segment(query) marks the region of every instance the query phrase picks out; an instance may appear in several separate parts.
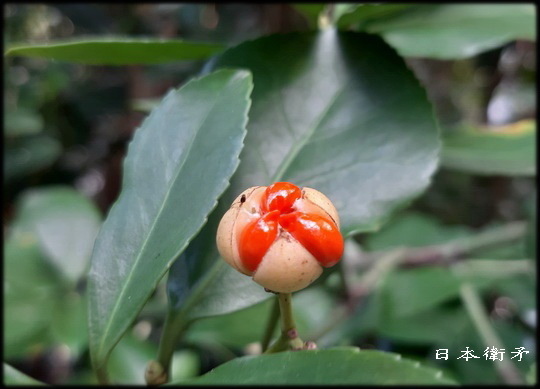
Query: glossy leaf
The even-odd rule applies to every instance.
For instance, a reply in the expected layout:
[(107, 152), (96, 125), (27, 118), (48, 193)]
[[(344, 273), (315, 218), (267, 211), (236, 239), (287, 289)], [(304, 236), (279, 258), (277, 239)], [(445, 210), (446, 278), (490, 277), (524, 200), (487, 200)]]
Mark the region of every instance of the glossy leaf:
[(270, 385), (345, 385), (374, 384), (383, 385), (402, 384), (422, 384), (447, 385), (456, 384), (452, 380), (443, 376), (441, 371), (436, 370), (404, 358), (397, 354), (374, 351), (362, 351), (358, 349), (345, 349), (286, 352), (257, 356), (250, 356), (238, 358), (219, 366), (208, 373), (196, 379), (184, 383), (192, 385), (238, 385), (243, 384)]
[(443, 139), (442, 165), (447, 168), (480, 175), (507, 175), (511, 176), (522, 175), (536, 175), (536, 122), (532, 120), (525, 120), (506, 126), (483, 128), (478, 128), (467, 126), (457, 131), (451, 132)]
[(225, 313), (243, 308), (270, 296), (248, 277), (238, 273), (218, 258), (215, 236), (219, 221), (237, 195), (250, 186), (271, 184), (276, 181), (290, 181), (297, 185), (312, 187), (324, 193), (332, 200), (340, 215), (343, 234), (350, 235), (357, 232), (377, 229), (393, 210), (403, 206), (425, 189), (436, 167), (439, 142), (437, 129), (425, 93), (399, 56), (378, 37), (356, 33), (337, 33), (334, 29), (318, 33), (297, 33), (272, 36), (245, 43), (225, 52), (215, 63), (216, 67), (244, 67), (253, 71), (255, 87), (246, 143), (240, 158), (242, 162), (206, 226), (188, 248), (184, 259), (175, 264), (169, 278), (170, 301), (173, 309), (188, 312), (190, 317), (202, 317)]
[(340, 9), (336, 24), (340, 28), (346, 28), (353, 25), (370, 21), (377, 20), (398, 14), (413, 6), (408, 4), (337, 4), (338, 9)]
[(183, 251), (192, 237), (199, 231), (238, 164), (238, 154), (242, 148), (252, 83), (250, 74), (245, 71), (222, 70), (190, 82), (178, 90), (171, 91), (136, 131), (124, 163), (122, 193), (111, 209), (96, 239), (89, 276), (89, 326), (90, 348), (94, 366), (104, 364), (109, 353), (133, 320), (175, 258)]
[(6, 52), (5, 56), (14, 56), (37, 57), (94, 65), (145, 65), (184, 60), (197, 60), (204, 59), (224, 49), (223, 45), (217, 44), (190, 42), (179, 40), (162, 40), (150, 39), (116, 38), (112, 37), (103, 39), (96, 38), (67, 42), (55, 42), (45, 45), (17, 46), (9, 48)]
[(57, 186), (32, 190), (25, 192), (18, 202), (18, 215), (16, 227), (32, 232), (37, 237), (42, 251), (59, 272), (67, 279), (74, 283), (86, 274), (93, 246), (101, 221), (101, 216), (96, 206), (89, 200), (70, 187)]
[(45, 385), (45, 384), (32, 378), (9, 365), (3, 362), (3, 373), (4, 377), (3, 382), (5, 385), (14, 386), (20, 386), (18, 385), (25, 386), (30, 385), (34, 386), (39, 385)]
[(536, 35), (536, 18), (534, 4), (444, 4), (439, 6), (427, 5), (416, 7), (414, 12), (406, 12), (387, 19), (373, 21), (363, 26), (366, 31), (379, 34), (403, 56), (414, 57), (425, 57), (441, 59), (458, 59), (473, 56), (481, 52), (501, 46), (510, 41), (518, 39), (534, 40)]

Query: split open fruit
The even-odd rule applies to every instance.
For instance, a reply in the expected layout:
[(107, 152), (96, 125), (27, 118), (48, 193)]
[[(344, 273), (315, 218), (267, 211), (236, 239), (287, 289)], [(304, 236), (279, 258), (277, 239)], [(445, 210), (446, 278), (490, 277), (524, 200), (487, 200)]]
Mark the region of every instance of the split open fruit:
[(300, 188), (288, 182), (277, 182), (267, 187), (261, 186), (248, 188), (236, 198), (221, 220), (217, 232), (217, 245), (220, 253), (227, 263), (242, 273), (253, 277), (255, 282), (274, 292), (289, 293), (305, 288), (321, 275), (323, 267), (330, 267), (336, 264), (341, 258), (344, 246), (343, 239), (339, 229), (339, 218), (336, 210), (331, 201), (319, 191), (308, 187)]

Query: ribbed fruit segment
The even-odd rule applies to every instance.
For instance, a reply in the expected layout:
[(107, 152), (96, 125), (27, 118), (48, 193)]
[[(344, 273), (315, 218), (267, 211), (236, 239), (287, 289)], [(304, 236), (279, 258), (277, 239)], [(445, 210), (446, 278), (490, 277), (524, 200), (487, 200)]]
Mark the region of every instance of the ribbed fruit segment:
[(278, 233), (278, 225), (279, 211), (273, 211), (266, 214), (260, 218), (247, 225), (241, 233), (238, 244), (240, 259), (245, 268), (251, 272), (255, 271), (259, 265), (262, 259), (276, 238)]
[(302, 193), (300, 188), (289, 182), (277, 182), (267, 187), (264, 195), (263, 195), (261, 207), (264, 212), (274, 211), (276, 210), (282, 213), (292, 212), (294, 202), (301, 197)]
[(323, 267), (330, 267), (336, 264), (340, 259), (343, 253), (344, 245), (343, 239), (335, 223), (329, 219), (318, 215), (299, 212), (292, 212), (292, 213), (281, 215), (279, 219), (279, 224), (287, 231), (311, 253)]

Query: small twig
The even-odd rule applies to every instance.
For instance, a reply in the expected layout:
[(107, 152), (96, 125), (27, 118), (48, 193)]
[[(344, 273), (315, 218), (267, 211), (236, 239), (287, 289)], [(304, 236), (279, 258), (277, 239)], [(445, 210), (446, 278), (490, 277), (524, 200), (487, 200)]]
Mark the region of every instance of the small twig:
[(109, 381), (107, 372), (105, 364), (101, 366), (96, 368), (95, 370), (98, 381), (100, 385), (109, 385), (110, 383)]
[[(347, 310), (341, 315), (334, 317), (332, 321), (314, 335), (312, 339), (319, 339), (345, 320), (354, 312), (365, 296), (373, 292), (377, 285), (388, 272), (397, 266), (406, 267), (436, 265), (449, 265), (463, 258), (469, 253), (481, 249), (495, 247), (507, 244), (523, 237), (526, 231), (526, 222), (514, 222), (503, 226), (493, 228), (470, 237), (460, 238), (444, 244), (411, 249), (402, 247), (387, 252), (364, 254), (364, 260), (358, 262), (363, 264), (367, 261), (370, 266), (350, 290), (350, 297), (347, 303)], [(510, 265), (513, 269), (507, 269), (514, 273), (524, 272), (530, 265), (529, 261), (521, 261)], [(503, 261), (497, 261), (499, 267)]]
[(387, 273), (403, 262), (407, 256), (407, 248), (398, 248), (388, 252), (377, 260), (360, 278), (350, 292), (354, 304), (349, 304), (352, 310), (357, 304), (359, 299), (366, 295), (371, 293), (377, 286)]
[[(503, 349), (503, 343), (494, 329), (491, 324), (487, 313), (474, 287), (469, 282), (462, 282), (460, 289), (461, 298), (473, 322), (475, 327), (483, 341), (486, 347), (494, 347), (498, 349)], [(494, 360), (494, 366), (504, 381), (508, 384), (523, 384), (524, 382), (519, 371), (509, 359)]]
[(490, 248), (505, 245), (515, 240), (522, 238), (526, 231), (526, 222), (514, 222), (503, 226), (495, 227), (471, 236), (456, 239), (444, 244), (424, 247), (419, 249), (410, 249), (406, 259), (403, 262), (403, 266), (421, 266), (431, 264), (449, 264), (463, 258), (466, 254), (489, 247)]

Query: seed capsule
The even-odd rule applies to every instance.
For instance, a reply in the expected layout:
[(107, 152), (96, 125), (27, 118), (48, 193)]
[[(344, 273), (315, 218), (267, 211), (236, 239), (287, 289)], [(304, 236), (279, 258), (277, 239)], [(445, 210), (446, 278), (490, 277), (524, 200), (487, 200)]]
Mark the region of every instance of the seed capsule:
[(333, 266), (340, 260), (343, 253), (343, 239), (339, 229), (339, 219), (336, 209), (328, 198), (320, 192), (311, 188), (300, 188), (288, 182), (278, 182), (266, 187), (261, 186), (248, 188), (237, 197), (220, 222), (217, 233), (217, 244), (219, 252), (226, 262), (240, 272), (253, 277), (254, 281), (273, 292), (288, 293), (305, 288), (321, 275), (323, 267)]

